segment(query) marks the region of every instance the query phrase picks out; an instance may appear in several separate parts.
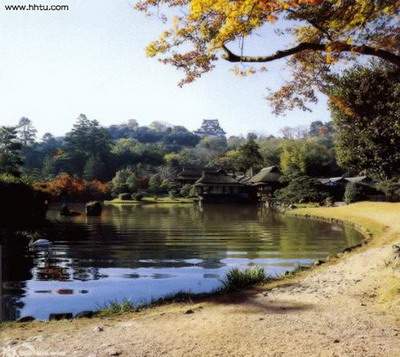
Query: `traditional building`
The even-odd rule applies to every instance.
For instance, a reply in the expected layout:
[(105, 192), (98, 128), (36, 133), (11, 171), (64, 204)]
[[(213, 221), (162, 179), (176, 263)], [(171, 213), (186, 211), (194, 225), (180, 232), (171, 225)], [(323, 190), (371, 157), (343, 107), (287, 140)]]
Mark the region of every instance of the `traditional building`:
[(271, 166), (262, 169), (255, 175), (250, 178), (246, 183), (251, 186), (255, 189), (259, 200), (264, 201), (271, 198), (273, 192), (277, 189), (281, 187), (280, 180), (281, 175), (278, 166)]
[(193, 185), (202, 175), (202, 170), (197, 169), (193, 168), (183, 168), (183, 170), (178, 174), (176, 179), (182, 186), (188, 184)]
[(201, 201), (205, 203), (243, 202), (247, 202), (251, 201), (251, 194), (247, 185), (240, 182), (232, 176), (227, 174), (224, 170), (205, 170), (199, 180), (196, 181), (195, 185), (197, 193)]
[(226, 134), (224, 130), (220, 127), (218, 119), (214, 119), (208, 120), (210, 119), (204, 119), (201, 127), (196, 131), (193, 133), (201, 137), (212, 136), (222, 137)]

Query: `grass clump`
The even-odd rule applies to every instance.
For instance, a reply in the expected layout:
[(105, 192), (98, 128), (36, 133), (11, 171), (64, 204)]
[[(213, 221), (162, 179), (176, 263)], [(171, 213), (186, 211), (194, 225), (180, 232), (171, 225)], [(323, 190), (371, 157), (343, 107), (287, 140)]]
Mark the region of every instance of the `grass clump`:
[(101, 308), (99, 309), (98, 314), (98, 315), (103, 316), (107, 316), (126, 313), (133, 312), (137, 310), (137, 309), (132, 302), (128, 299), (125, 299), (121, 301), (112, 301), (106, 304)]
[(235, 268), (229, 271), (222, 282), (223, 284), (222, 288), (222, 292), (229, 292), (238, 291), (245, 288), (265, 282), (267, 279), (264, 269), (261, 267), (257, 266), (252, 268), (248, 268), (244, 270), (242, 270)]

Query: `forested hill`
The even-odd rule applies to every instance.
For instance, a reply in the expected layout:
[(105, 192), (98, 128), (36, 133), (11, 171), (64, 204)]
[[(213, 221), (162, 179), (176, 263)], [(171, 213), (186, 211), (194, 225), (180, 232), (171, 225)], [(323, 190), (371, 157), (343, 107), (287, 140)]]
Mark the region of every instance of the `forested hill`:
[[(338, 173), (338, 168), (336, 164), (333, 146), (333, 126), (329, 123), (315, 122), (308, 128), (283, 128), (280, 137), (249, 134), (247, 138), (240, 136), (199, 137), (184, 127), (171, 125), (161, 122), (154, 122), (148, 126), (140, 126), (136, 120), (130, 120), (126, 123), (103, 128), (96, 120), (92, 120), (81, 114), (72, 128), (64, 137), (56, 137), (49, 133), (45, 134), (39, 141), (36, 137), (36, 131), (30, 119), (23, 118), (14, 129), (19, 140), (22, 144), (23, 173), (40, 180), (52, 179), (62, 172), (89, 180), (110, 181), (118, 170), (129, 168), (144, 171), (148, 175), (163, 170), (179, 169), (183, 167), (193, 167), (200, 168), (217, 166), (232, 171), (245, 171), (251, 167), (258, 169), (264, 166), (280, 164), (284, 171), (295, 166), (309, 174), (322, 176)], [(299, 150), (303, 153), (302, 157), (293, 154)]]

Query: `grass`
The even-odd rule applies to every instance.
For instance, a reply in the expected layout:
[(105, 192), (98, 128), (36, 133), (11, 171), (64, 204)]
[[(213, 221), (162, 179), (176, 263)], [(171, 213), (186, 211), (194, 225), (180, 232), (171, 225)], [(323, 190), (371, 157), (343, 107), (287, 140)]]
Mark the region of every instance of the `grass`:
[(287, 211), (287, 215), (301, 216), (305, 217), (326, 219), (331, 221), (336, 220), (353, 225), (365, 234), (371, 237), (379, 236), (388, 228), (394, 228), (395, 224), (394, 223), (399, 221), (400, 215), (400, 203), (374, 202), (360, 202), (358, 203), (336, 207), (331, 207), (299, 208), (292, 211)]
[(220, 290), (222, 292), (232, 292), (237, 291), (256, 285), (266, 282), (267, 277), (263, 268), (257, 266), (257, 267), (240, 270), (237, 268), (230, 270), (226, 275), (222, 282), (224, 284)]
[(132, 302), (128, 299), (124, 299), (121, 301), (114, 300), (106, 304), (97, 311), (97, 315), (101, 317), (106, 317), (108, 316), (120, 314), (134, 312), (138, 310)]
[(228, 272), (222, 281), (222, 287), (208, 293), (195, 293), (180, 291), (152, 301), (148, 304), (135, 306), (129, 299), (123, 299), (122, 301), (114, 300), (101, 307), (95, 314), (99, 317), (107, 317), (127, 313), (136, 312), (156, 306), (163, 305), (169, 303), (177, 303), (186, 302), (191, 303), (195, 300), (198, 300), (212, 296), (221, 295), (240, 291), (262, 283), (267, 281), (267, 277), (263, 268), (259, 266), (242, 270), (235, 268)]
[(144, 197), (141, 201), (133, 200), (121, 200), (117, 198), (110, 201), (107, 201), (104, 203), (109, 204), (132, 204), (136, 205), (145, 204), (173, 204), (182, 203), (189, 204), (187, 203), (192, 203), (195, 201), (191, 198), (181, 198), (159, 197), (152, 196), (148, 197)]

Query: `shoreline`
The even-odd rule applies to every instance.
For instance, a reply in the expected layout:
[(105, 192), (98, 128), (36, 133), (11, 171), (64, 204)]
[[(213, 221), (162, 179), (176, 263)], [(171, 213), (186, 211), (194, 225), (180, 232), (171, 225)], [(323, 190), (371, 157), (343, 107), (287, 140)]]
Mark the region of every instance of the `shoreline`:
[[(315, 266), (253, 288), (223, 296), (213, 296), (181, 302), (174, 302), (150, 307), (138, 312), (114, 315), (110, 317), (53, 322), (7, 323), (0, 327), (0, 333), (6, 344), (12, 341), (16, 345), (46, 331), (46, 343), (34, 342), (34, 346), (50, 348), (60, 344), (60, 336), (65, 335), (79, 345), (82, 351), (89, 351), (91, 343), (72, 331), (70, 326), (84, 334), (93, 334), (93, 329), (98, 325), (107, 325), (107, 333), (99, 334), (110, 339), (110, 343), (123, 354), (129, 355), (123, 335), (114, 335), (121, 325), (132, 324), (132, 333), (144, 336), (149, 345), (141, 343), (136, 355), (156, 355), (167, 346), (168, 337), (177, 340), (167, 348), (167, 355), (181, 355), (182, 350), (195, 355), (212, 354), (221, 348), (221, 355), (253, 355), (286, 352), (289, 356), (293, 348), (296, 353), (317, 354), (318, 344), (330, 333), (352, 333), (348, 337), (350, 345), (344, 351), (340, 342), (321, 347), (322, 351), (358, 355), (366, 348), (373, 355), (400, 354), (400, 346), (395, 346), (393, 340), (400, 329), (400, 315), (398, 311), (400, 291), (393, 282), (397, 272), (390, 266), (391, 244), (400, 238), (400, 204), (361, 202), (350, 206), (327, 208), (298, 208), (285, 214), (306, 219), (315, 219), (348, 225), (360, 231), (366, 240), (361, 246), (349, 249), (319, 266)], [(369, 324), (378, 329), (385, 328), (392, 332), (387, 338), (353, 341), (354, 336), (368, 335), (364, 327)], [(267, 347), (259, 343), (255, 345), (246, 343), (256, 337), (262, 339), (277, 338), (276, 332), (272, 331), (272, 327), (281, 331), (287, 343), (283, 345), (272, 339)], [(230, 338), (229, 332), (241, 336), (248, 348), (243, 350)], [(312, 334), (305, 336), (304, 326), (322, 325)], [(316, 344), (312, 350), (307, 341), (292, 343), (299, 337), (313, 339)], [(268, 325), (268, 333), (257, 328), (261, 321)], [(239, 320), (249, 331), (235, 330)], [(208, 328), (221, 338), (208, 339)], [(203, 345), (193, 344), (193, 340), (202, 341)], [(154, 350), (148, 347), (154, 345), (154, 339), (157, 345)], [(208, 327), (204, 329), (204, 321), (209, 321)], [(353, 325), (347, 326), (347, 320), (352, 321)], [(22, 336), (17, 339), (17, 335), (22, 332)], [(176, 329), (181, 332), (177, 337)], [(256, 320), (248, 318), (258, 316)], [(382, 340), (386, 345), (383, 349)]]

